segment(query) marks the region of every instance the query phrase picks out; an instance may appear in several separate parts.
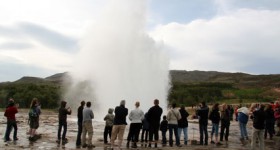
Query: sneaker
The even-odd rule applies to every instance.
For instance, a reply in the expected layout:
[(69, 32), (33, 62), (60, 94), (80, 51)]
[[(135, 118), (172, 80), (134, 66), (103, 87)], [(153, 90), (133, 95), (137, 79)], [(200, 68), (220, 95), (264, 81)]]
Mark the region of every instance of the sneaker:
[(20, 140), (17, 138), (18, 137), (14, 138), (14, 141)]
[(5, 139), (4, 142), (12, 141), (11, 140), (11, 139)]
[(216, 143), (216, 146), (220, 146), (224, 144), (221, 143), (220, 142)]
[(35, 138), (33, 137), (29, 137), (29, 141), (35, 141)]
[(62, 140), (62, 142), (63, 146), (65, 144), (69, 142), (67, 141), (69, 140), (66, 139)]
[(213, 141), (209, 142), (212, 144), (215, 144), (215, 142)]
[(60, 144), (60, 140), (56, 140), (56, 143), (59, 144)]
[(82, 147), (85, 148), (87, 147), (87, 144), (83, 144)]
[(89, 144), (91, 145), (86, 146), (89, 148), (95, 148), (95, 145)]

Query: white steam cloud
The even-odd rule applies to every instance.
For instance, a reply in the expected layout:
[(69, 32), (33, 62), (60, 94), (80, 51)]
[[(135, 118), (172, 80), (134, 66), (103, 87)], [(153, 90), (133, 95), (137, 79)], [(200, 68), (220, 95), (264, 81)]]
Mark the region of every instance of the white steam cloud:
[[(73, 79), (72, 84), (65, 96), (71, 99), (76, 99), (71, 103), (77, 105), (81, 100), (92, 101), (93, 105), (94, 113), (101, 114), (101, 119), (107, 112), (108, 108), (114, 108), (119, 104), (122, 99), (126, 100), (129, 111), (133, 109), (136, 101), (140, 101), (140, 106), (145, 112), (153, 105), (153, 99), (160, 99), (160, 107), (166, 107), (169, 84), (169, 59), (162, 45), (158, 44), (145, 32), (146, 18), (146, 6), (147, 2), (143, 0), (111, 0), (106, 6), (100, 16), (89, 29), (80, 43), (81, 48), (76, 58), (71, 75)], [(80, 83), (85, 81), (90, 84)]]

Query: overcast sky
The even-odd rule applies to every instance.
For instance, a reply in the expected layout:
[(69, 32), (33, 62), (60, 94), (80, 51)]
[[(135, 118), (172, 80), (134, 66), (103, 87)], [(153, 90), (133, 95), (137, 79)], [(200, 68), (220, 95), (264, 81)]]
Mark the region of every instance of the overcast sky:
[[(162, 42), (167, 49), (170, 59), (170, 69), (185, 70), (196, 70), (234, 72), (242, 72), (254, 74), (280, 74), (280, 0), (233, 0), (147, 0), (147, 17), (146, 32), (157, 42)], [(79, 42), (85, 33), (87, 28), (94, 22), (99, 13), (109, 0), (0, 0), (0, 82), (5, 81), (14, 81), (24, 76), (29, 76), (46, 77), (53, 74), (68, 71), (71, 67), (76, 54), (79, 52)]]

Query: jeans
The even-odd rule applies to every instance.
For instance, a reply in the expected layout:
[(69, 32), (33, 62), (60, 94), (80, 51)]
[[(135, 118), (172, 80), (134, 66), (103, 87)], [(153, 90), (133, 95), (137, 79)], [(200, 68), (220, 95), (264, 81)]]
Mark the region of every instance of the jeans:
[(159, 133), (158, 135), (159, 128), (159, 124), (150, 124), (149, 129), (149, 142), (152, 142), (153, 140), (154, 139), (156, 143), (157, 143), (157, 142), (159, 138)]
[(57, 137), (58, 135), (58, 140), (62, 139), (61, 138), (61, 132), (63, 126), (63, 128), (62, 140), (65, 140), (65, 138), (67, 130), (67, 122), (59, 122), (58, 134)]
[(7, 122), (7, 126), (5, 135), (4, 140), (8, 141), (9, 139), (10, 141), (9, 135), (10, 137), (10, 133), (11, 131), (13, 126), (14, 130), (13, 139), (15, 140), (17, 137), (17, 125), (15, 120), (8, 120)]
[(213, 123), (212, 125), (211, 138), (215, 132), (215, 137), (218, 137), (219, 124)]
[(111, 139), (112, 127), (113, 126), (105, 126), (103, 137), (104, 137), (104, 143), (108, 143), (108, 140), (107, 139), (109, 134), (109, 138)]
[(258, 138), (259, 142), (259, 148), (260, 150), (264, 150), (264, 129), (261, 130), (253, 128), (255, 129), (253, 129), (252, 140), (251, 145), (251, 149), (254, 150), (256, 149), (256, 143), (257, 145), (256, 141)]
[(81, 141), (82, 127), (82, 122), (78, 122), (78, 130), (76, 144), (77, 146), (81, 145)]
[(225, 141), (228, 141), (229, 132), (229, 128), (230, 124), (223, 124), (222, 122), (221, 127), (220, 140), (221, 141), (223, 141), (224, 131), (225, 133)]
[[(208, 145), (208, 137), (207, 124), (199, 124), (200, 138), (200, 145), (203, 145), (203, 137), (204, 139), (204, 145)], [(205, 138), (204, 136), (205, 134)]]
[[(141, 142), (145, 142), (143, 141), (148, 142), (148, 138), (149, 130), (147, 129), (142, 129)], [(145, 136), (145, 137), (144, 138), (144, 136)]]
[(246, 126), (247, 124), (239, 122), (239, 124), (241, 135), (241, 139), (249, 138), (248, 137), (248, 135)]
[(130, 141), (134, 142), (138, 142), (139, 136), (140, 131), (142, 126), (142, 123), (131, 123), (130, 125), (128, 137), (127, 138), (128, 142)]
[(176, 141), (176, 145), (180, 145), (180, 143), (178, 133), (178, 125), (174, 124), (168, 124), (169, 130), (169, 145), (172, 146), (173, 146), (173, 130), (174, 132)]
[(167, 143), (166, 134), (167, 131), (162, 131), (162, 144), (166, 145), (165, 144)]
[(179, 140), (180, 142), (180, 137), (183, 129), (184, 137), (184, 144), (187, 144), (188, 140), (188, 127), (184, 127), (186, 128), (178, 128), (178, 134)]

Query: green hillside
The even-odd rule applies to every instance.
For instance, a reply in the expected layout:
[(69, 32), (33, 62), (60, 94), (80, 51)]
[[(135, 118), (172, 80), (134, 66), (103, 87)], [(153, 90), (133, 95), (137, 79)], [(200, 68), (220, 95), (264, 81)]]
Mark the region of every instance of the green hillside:
[[(264, 101), (272, 101), (280, 97), (280, 75), (276, 74), (270, 75), (253, 75), (242, 73), (231, 73), (212, 71), (193, 71), (171, 70), (170, 72), (172, 88), (170, 90), (168, 100), (178, 102), (179, 104), (194, 105), (202, 101), (206, 101), (210, 103), (218, 102), (235, 103), (247, 102)], [(25, 77), (13, 82), (4, 82), (0, 83), (0, 107), (6, 107), (8, 98), (13, 97), (20, 105), (20, 107), (25, 108), (29, 107), (30, 102), (33, 97), (39, 98), (43, 108), (57, 108), (58, 102), (61, 98), (64, 88), (63, 81), (71, 77), (66, 73), (59, 73), (45, 78), (29, 77)]]

